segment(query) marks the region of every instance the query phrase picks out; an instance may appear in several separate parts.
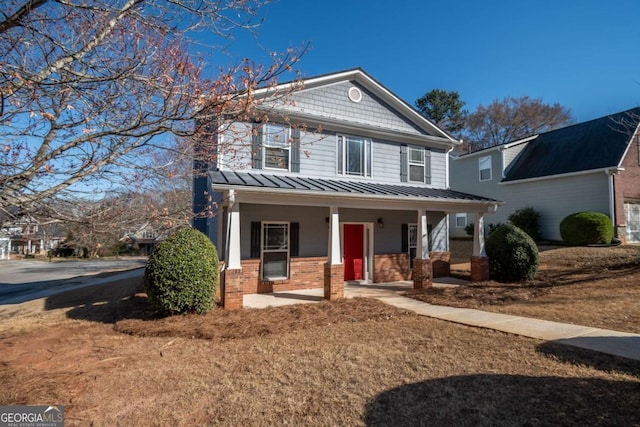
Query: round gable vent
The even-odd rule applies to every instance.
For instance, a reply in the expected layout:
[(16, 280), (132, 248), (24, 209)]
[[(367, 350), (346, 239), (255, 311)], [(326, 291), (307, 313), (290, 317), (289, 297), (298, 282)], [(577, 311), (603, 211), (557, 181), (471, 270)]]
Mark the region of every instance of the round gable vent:
[(358, 103), (362, 100), (362, 92), (356, 87), (351, 87), (348, 91), (348, 95), (349, 99), (353, 102)]

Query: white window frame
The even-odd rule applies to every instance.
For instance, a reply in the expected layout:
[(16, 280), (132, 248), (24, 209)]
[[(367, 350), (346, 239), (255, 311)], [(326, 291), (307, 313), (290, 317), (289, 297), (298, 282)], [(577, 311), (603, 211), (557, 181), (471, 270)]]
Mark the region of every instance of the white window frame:
[[(372, 140), (367, 138), (349, 135), (341, 135), (337, 135), (337, 144), (336, 157), (337, 173), (338, 175), (349, 176), (372, 177), (373, 149), (373, 144)], [(348, 171), (348, 163), (347, 159), (348, 149), (348, 140), (358, 141), (362, 141), (364, 152), (362, 162), (362, 173), (355, 173)]]
[[(467, 214), (465, 213), (456, 213), (455, 216), (455, 222), (456, 228), (465, 228), (467, 225)], [(459, 222), (460, 218), (461, 219), (463, 220), (463, 224), (461, 226)]]
[[(407, 179), (408, 182), (421, 183), (425, 183), (426, 165), (426, 155), (424, 147), (408, 146), (407, 149), (407, 160), (408, 162)], [(411, 180), (411, 170), (412, 166), (422, 168), (421, 180)], [(414, 161), (412, 158), (412, 151), (419, 152), (422, 157), (422, 162)]]
[[(262, 159), (263, 169), (272, 170), (280, 170), (291, 171), (291, 126), (274, 123), (264, 123), (262, 126), (262, 139), (261, 143), (262, 147)], [(267, 150), (270, 148), (283, 150), (287, 152), (287, 164), (280, 167), (272, 166), (268, 166), (267, 157)], [(269, 136), (278, 134), (283, 131), (285, 135), (283, 142), (275, 141), (270, 140)], [(270, 128), (274, 128), (278, 130), (270, 130)]]
[[(490, 181), (492, 178), (492, 157), (490, 156), (484, 156), (479, 158), (478, 162), (479, 168), (479, 180), (482, 181)], [(488, 178), (483, 179), (483, 175), (482, 172), (486, 170), (488, 170)], [(483, 163), (487, 163), (488, 161), (488, 167), (486, 167), (487, 165), (483, 165)], [(484, 168), (482, 167), (485, 166)]]
[[(290, 238), (291, 231), (290, 222), (286, 221), (262, 221), (260, 229), (260, 276), (262, 280), (281, 280), (288, 279), (290, 272), (290, 249), (291, 245)], [(269, 249), (265, 248), (265, 229), (269, 226), (279, 226), (285, 224), (287, 236), (286, 249), (286, 276), (265, 276), (264, 267), (265, 264), (264, 259), (264, 253), (280, 253), (285, 252), (282, 248)]]

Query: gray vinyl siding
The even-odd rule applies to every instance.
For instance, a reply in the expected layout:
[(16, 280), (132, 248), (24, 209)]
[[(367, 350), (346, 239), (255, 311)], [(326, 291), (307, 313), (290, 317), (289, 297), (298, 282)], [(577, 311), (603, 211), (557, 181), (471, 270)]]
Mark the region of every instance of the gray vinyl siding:
[(505, 171), (510, 167), (513, 161), (528, 144), (529, 143), (522, 143), (508, 148), (503, 151), (504, 163), (504, 167), (503, 165)]
[[(286, 221), (299, 223), (299, 257), (318, 257), (327, 256), (327, 250), (329, 227), (326, 219), (329, 215), (329, 209), (325, 208), (290, 206), (265, 205), (240, 203), (241, 225), (241, 259), (250, 259), (250, 246), (251, 222), (260, 221)], [(374, 253), (378, 254), (401, 253), (402, 224), (417, 224), (417, 211), (372, 210), (362, 209), (339, 209), (340, 222), (373, 223)], [(433, 226), (432, 234), (433, 250), (438, 251), (448, 251), (448, 241), (445, 216), (442, 212), (427, 212), (427, 222)], [(379, 217), (383, 219), (384, 227), (380, 228), (377, 221)]]
[[(415, 125), (398, 113), (388, 105), (356, 82), (341, 82), (330, 85), (315, 88), (303, 89), (290, 95), (285, 102), (278, 102), (275, 106), (266, 102), (266, 106), (293, 115), (299, 114), (316, 117), (319, 124), (324, 120), (336, 120), (346, 124), (350, 123), (360, 125), (365, 125), (373, 128), (394, 130), (417, 135), (424, 134)], [(348, 97), (348, 89), (354, 86), (358, 87), (362, 93), (362, 100), (357, 103), (351, 101)]]
[[(300, 143), (300, 174), (304, 176), (361, 180), (369, 180), (377, 182), (401, 184), (400, 171), (401, 165), (400, 148), (401, 144), (397, 142), (372, 139), (372, 177), (354, 176), (346, 177), (337, 174), (337, 134), (356, 136), (360, 136), (356, 133), (338, 133), (331, 130), (326, 130), (322, 132), (302, 131)], [(251, 124), (237, 123), (232, 125), (226, 130), (223, 140), (223, 151), (221, 164), (224, 170), (247, 171), (252, 171), (251, 158)], [(446, 152), (441, 149), (431, 148), (431, 188), (446, 188)], [(268, 173), (293, 173), (287, 171), (269, 170)]]
[[(507, 222), (509, 215), (519, 209), (530, 206), (534, 208), (540, 215), (540, 232), (542, 240), (561, 240), (559, 229), (560, 222), (568, 215), (576, 212), (587, 211), (596, 211), (609, 215), (609, 197), (608, 176), (602, 172), (596, 172), (589, 174), (552, 178), (548, 179), (518, 183), (489, 185), (481, 191), (475, 191), (476, 194), (501, 200), (507, 202), (494, 214), (485, 216), (485, 225)], [(451, 237), (458, 237), (467, 236), (463, 229), (451, 227)], [(473, 192), (463, 188), (478, 188), (478, 186), (471, 185), (467, 187), (458, 184), (455, 189), (461, 191)], [(468, 214), (468, 223), (474, 222), (473, 213)], [(455, 221), (455, 215), (451, 215), (451, 221)]]

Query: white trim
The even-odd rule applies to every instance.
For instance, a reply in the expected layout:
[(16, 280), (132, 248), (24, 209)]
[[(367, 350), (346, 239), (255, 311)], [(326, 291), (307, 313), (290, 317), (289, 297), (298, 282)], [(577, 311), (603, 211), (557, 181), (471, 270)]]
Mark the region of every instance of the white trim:
[(564, 178), (584, 175), (604, 173), (607, 174), (612, 170), (620, 169), (615, 167), (607, 167), (605, 168), (593, 169), (567, 173), (563, 174), (547, 175), (543, 176), (524, 179), (515, 180), (503, 181), (498, 184), (502, 185), (507, 185), (539, 181), (551, 179)]
[[(409, 145), (407, 148), (407, 182), (412, 183), (418, 183), (425, 184), (426, 164), (426, 155), (424, 147), (414, 146)], [(411, 180), (411, 165), (415, 166), (422, 167), (422, 181), (417, 181)], [(422, 155), (422, 163), (416, 162), (415, 161), (412, 163), (411, 150), (419, 151)]]
[[(277, 123), (269, 123), (262, 123), (262, 139), (260, 142), (261, 146), (262, 162), (263, 170), (278, 171), (291, 171), (291, 126)], [(267, 167), (267, 153), (266, 155), (267, 148), (282, 149), (288, 151), (286, 168), (272, 167)], [(286, 147), (281, 147), (269, 144), (268, 139), (268, 134), (266, 131), (269, 126), (277, 127), (286, 131), (285, 140), (283, 143)]]

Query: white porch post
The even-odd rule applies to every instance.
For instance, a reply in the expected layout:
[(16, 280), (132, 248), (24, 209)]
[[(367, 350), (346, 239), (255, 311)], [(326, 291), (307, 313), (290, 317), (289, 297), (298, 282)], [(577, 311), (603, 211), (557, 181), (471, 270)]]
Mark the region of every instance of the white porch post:
[(416, 257), (420, 259), (429, 259), (429, 245), (428, 238), (427, 215), (425, 210), (418, 210), (417, 227), (417, 238)]
[(340, 236), (339, 219), (339, 215), (338, 208), (332, 206), (330, 209), (329, 226), (328, 263), (332, 265), (342, 264), (341, 253), (340, 249), (341, 247)]
[(335, 300), (344, 298), (344, 268), (342, 263), (340, 235), (339, 216), (338, 208), (334, 206), (330, 206), (328, 243), (327, 252), (327, 262), (324, 266), (324, 298), (328, 300)]
[(475, 212), (474, 232), (473, 241), (473, 256), (480, 257), (486, 256), (485, 250), (484, 233), (484, 212)]
[(236, 200), (235, 190), (229, 190), (228, 195), (228, 204), (227, 213), (228, 217), (227, 224), (226, 266), (224, 271), (223, 300), (225, 309), (234, 309), (243, 307), (243, 282), (241, 266), (240, 235), (240, 215), (239, 204)]
[(416, 257), (413, 261), (413, 281), (414, 289), (423, 289), (432, 286), (432, 266), (429, 254), (429, 239), (427, 223), (427, 213), (424, 209), (419, 209), (417, 217)]
[(227, 225), (228, 229), (227, 234), (228, 238), (227, 245), (227, 269), (241, 269), (240, 237), (240, 217), (239, 204), (235, 200), (235, 194), (234, 190), (229, 190), (229, 197), (228, 220)]
[(480, 282), (490, 280), (490, 270), (489, 259), (486, 254), (485, 250), (484, 231), (484, 212), (475, 212), (474, 234), (473, 243), (473, 253), (471, 257), (471, 282)]

